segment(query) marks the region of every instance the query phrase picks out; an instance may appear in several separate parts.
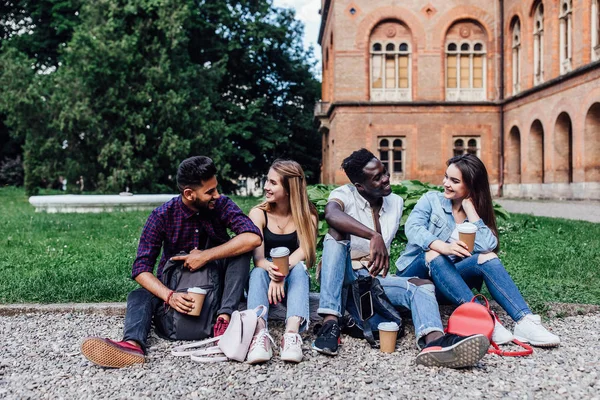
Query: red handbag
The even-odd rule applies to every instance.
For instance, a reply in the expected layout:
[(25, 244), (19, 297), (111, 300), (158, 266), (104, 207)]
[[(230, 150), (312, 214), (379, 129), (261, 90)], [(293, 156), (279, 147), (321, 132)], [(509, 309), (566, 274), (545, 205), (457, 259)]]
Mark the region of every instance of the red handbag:
[[(512, 342), (526, 349), (521, 351), (506, 351), (500, 350), (499, 346), (491, 340), (495, 324), (495, 318), (497, 318), (489, 306), (489, 302), (485, 296), (478, 294), (472, 298), (471, 302), (463, 304), (456, 308), (449, 318), (446, 332), (463, 336), (467, 336), (477, 334), (483, 334), (489, 339), (492, 347), (488, 351), (488, 353), (504, 356), (526, 356), (533, 353), (532, 347), (515, 339)], [(475, 301), (479, 297), (485, 301), (485, 306)]]

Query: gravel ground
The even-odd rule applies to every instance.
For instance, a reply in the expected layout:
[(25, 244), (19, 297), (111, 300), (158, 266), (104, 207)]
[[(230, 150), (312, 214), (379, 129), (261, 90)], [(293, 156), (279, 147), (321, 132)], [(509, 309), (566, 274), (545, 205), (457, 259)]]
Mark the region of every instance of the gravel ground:
[[(197, 364), (186, 358), (177, 358), (170, 355), (171, 343), (152, 336), (149, 357), (146, 364), (119, 370), (104, 369), (94, 366), (79, 354), (79, 344), (84, 336), (97, 335), (119, 338), (124, 317), (73, 313), (50, 313), (42, 314), (0, 315), (0, 398), (199, 398), (301, 398), (336, 399), (369, 398), (382, 399), (391, 398), (456, 399), (491, 398), (600, 399), (600, 314), (596, 313), (549, 320), (546, 325), (561, 337), (563, 344), (560, 348), (550, 350), (536, 349), (532, 356), (524, 358), (508, 358), (487, 355), (475, 368), (463, 370), (428, 368), (414, 365), (416, 351), (412, 326), (398, 343), (397, 351), (389, 356), (369, 348), (365, 341), (344, 337), (340, 355), (333, 359), (310, 351), (311, 335), (304, 335), (304, 361), (297, 365), (284, 364), (277, 356), (267, 365), (252, 366), (241, 363)], [(273, 336), (279, 342), (282, 327), (281, 323), (271, 323)]]

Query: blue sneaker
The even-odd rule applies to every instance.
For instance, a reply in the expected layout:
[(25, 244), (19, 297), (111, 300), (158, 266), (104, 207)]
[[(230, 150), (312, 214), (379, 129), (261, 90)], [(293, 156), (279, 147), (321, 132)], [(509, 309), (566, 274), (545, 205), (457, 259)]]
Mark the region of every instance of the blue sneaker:
[(312, 344), (313, 349), (323, 354), (334, 356), (338, 354), (338, 348), (341, 342), (341, 332), (337, 321), (331, 320), (325, 322), (319, 331), (315, 340)]

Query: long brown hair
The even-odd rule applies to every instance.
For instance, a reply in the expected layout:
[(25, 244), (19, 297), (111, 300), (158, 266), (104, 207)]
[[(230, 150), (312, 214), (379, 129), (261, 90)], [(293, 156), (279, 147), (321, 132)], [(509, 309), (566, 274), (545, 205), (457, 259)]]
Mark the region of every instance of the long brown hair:
[[(318, 218), (317, 208), (308, 200), (305, 175), (301, 166), (296, 161), (290, 160), (278, 160), (274, 161), (270, 168), (280, 175), (282, 186), (289, 195), (290, 209), (297, 231), (300, 247), (303, 251), (306, 257), (306, 263), (309, 268), (315, 264), (316, 258), (316, 247), (317, 225), (313, 223), (312, 215)], [(255, 207), (270, 212), (272, 208), (268, 202), (264, 202)]]
[(497, 226), (490, 189), (488, 174), (485, 166), (481, 160), (476, 156), (472, 154), (465, 154), (450, 158), (447, 162), (448, 167), (452, 164), (456, 166), (462, 173), (462, 180), (466, 186), (469, 192), (469, 196), (473, 202), (476, 211), (488, 228), (490, 228), (498, 240), (498, 245), (494, 251), (496, 253), (499, 249), (499, 239)]

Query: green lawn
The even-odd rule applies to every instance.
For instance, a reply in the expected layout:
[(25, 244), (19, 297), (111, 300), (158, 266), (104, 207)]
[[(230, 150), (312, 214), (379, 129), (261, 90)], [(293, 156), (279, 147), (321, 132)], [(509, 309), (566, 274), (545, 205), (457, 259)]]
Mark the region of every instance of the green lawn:
[[(130, 278), (131, 264), (134, 258), (141, 229), (149, 212), (122, 212), (95, 214), (55, 214), (35, 213), (21, 189), (1, 188), (0, 193), (0, 226), (4, 230), (0, 236), (0, 303), (41, 302), (81, 302), (124, 301), (128, 292), (137, 286)], [(501, 222), (501, 258), (534, 310), (542, 311), (545, 303), (550, 301), (600, 304), (600, 224), (520, 215), (514, 215), (509, 222)], [(260, 200), (253, 198), (233, 198), (246, 211)], [(397, 243), (391, 252), (394, 261), (404, 246)]]

